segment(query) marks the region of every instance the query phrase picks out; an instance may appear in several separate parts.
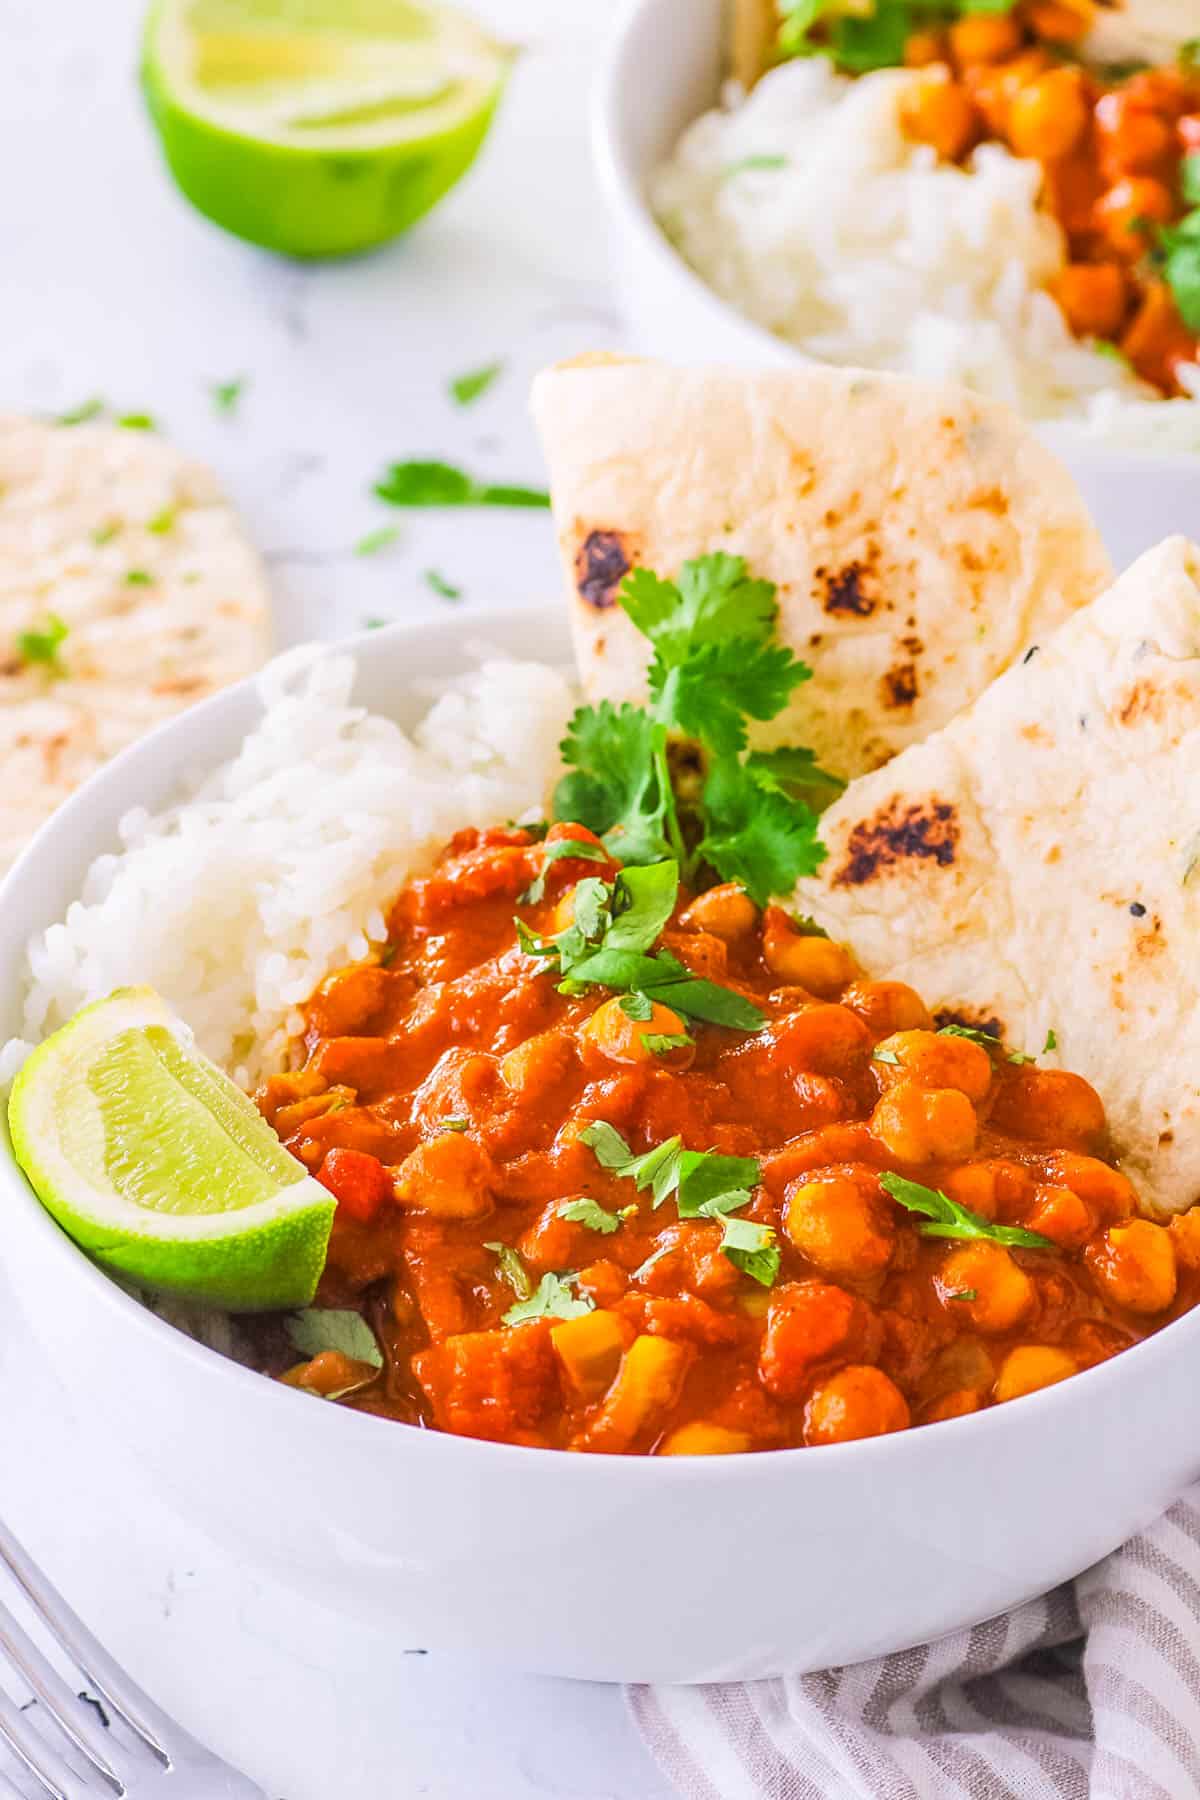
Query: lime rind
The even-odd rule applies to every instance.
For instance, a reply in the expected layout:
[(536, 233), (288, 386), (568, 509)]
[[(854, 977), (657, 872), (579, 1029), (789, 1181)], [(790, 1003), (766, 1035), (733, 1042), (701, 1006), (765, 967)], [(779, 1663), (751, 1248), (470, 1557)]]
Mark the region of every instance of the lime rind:
[(308, 1304), (324, 1264), (334, 1209), (333, 1197), (286, 1151), (244, 1094), (196, 1051), (157, 993), (132, 987), (85, 1008), (32, 1054), (15, 1081), (8, 1105), (14, 1152), (41, 1202), (68, 1234), (102, 1264), (129, 1279), (232, 1310), (256, 1310)]

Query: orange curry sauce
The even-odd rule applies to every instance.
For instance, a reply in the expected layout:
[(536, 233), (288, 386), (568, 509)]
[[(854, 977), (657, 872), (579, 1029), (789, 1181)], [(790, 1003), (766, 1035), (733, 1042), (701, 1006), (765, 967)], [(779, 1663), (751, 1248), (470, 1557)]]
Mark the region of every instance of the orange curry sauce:
[(1026, 0), (1010, 12), (975, 12), (943, 31), (920, 31), (909, 39), (905, 61), (926, 71), (903, 110), (903, 125), (912, 139), (932, 145), (944, 160), (962, 160), (982, 141), (1001, 141), (1017, 155), (1041, 163), (1044, 173), (1044, 202), (1064, 231), (1068, 261), (1052, 289), (1074, 335), (1114, 345), (1142, 378), (1170, 396), (1184, 393), (1176, 370), (1197, 360), (1200, 339), (1187, 327), (1151, 253), (1157, 233), (1189, 210), (1182, 188), (1183, 159), (1200, 151), (1200, 67), (1175, 65), (1137, 70), (1123, 78), (1107, 79), (1065, 58), (1088, 27), (1091, 9), (1075, 0)]
[[(285, 1378), (362, 1410), (476, 1437), (577, 1450), (644, 1453), (716, 1452), (831, 1443), (963, 1414), (1028, 1392), (1109, 1357), (1177, 1316), (1200, 1296), (1200, 1208), (1165, 1227), (1135, 1217), (1135, 1191), (1106, 1157), (1103, 1106), (1080, 1076), (1016, 1061), (963, 1037), (939, 1035), (918, 994), (898, 982), (863, 980), (844, 951), (728, 886), (681, 900), (660, 942), (691, 970), (757, 1001), (769, 1023), (754, 1034), (693, 1022), (694, 1046), (648, 1051), (643, 1036), (678, 1032), (668, 1017), (637, 1023), (603, 990), (563, 998), (554, 971), (518, 947), (513, 914), (548, 933), (570, 921), (575, 882), (616, 868), (567, 856), (547, 864), (541, 904), (518, 901), (543, 868), (545, 850), (520, 828), (460, 832), (430, 875), (407, 886), (393, 904), (383, 961), (352, 966), (327, 980), (306, 1009), (302, 1068), (270, 1079), (257, 1097), (266, 1118), (339, 1199), (318, 1305), (359, 1310), (379, 1336), (385, 1366), (377, 1373), (328, 1350)], [(759, 1159), (763, 1178), (741, 1216), (775, 1228), (782, 1260), (774, 1286), (761, 1286), (724, 1254), (719, 1220), (687, 1219), (603, 1167), (579, 1132), (605, 1120), (639, 1153), (678, 1134), (685, 1147)], [(879, 1184), (888, 1169), (941, 1190), (983, 1218), (1036, 1230), (1055, 1247), (1031, 1249), (931, 1237)], [(516, 1297), (500, 1248), (515, 1247), (534, 1287), (546, 1272), (574, 1277), (567, 1290), (593, 1310), (503, 1325)], [(607, 1233), (561, 1217), (561, 1207), (588, 1195), (619, 1219)], [(549, 838), (595, 839), (579, 826), (553, 826)]]

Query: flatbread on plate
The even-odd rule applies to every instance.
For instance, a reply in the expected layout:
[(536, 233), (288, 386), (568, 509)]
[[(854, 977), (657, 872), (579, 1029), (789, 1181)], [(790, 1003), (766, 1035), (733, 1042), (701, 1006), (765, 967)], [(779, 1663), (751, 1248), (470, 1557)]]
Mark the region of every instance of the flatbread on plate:
[(1100, 592), (1112, 577), (1104, 548), (1068, 472), (1009, 411), (964, 391), (890, 375), (816, 366), (788, 370), (680, 369), (648, 361), (593, 357), (543, 372), (534, 385), (533, 408), (543, 441), (584, 689), (590, 699), (643, 700), (647, 645), (615, 602), (623, 576), (637, 564), (672, 578), (684, 561), (718, 549), (743, 555), (752, 573), (778, 584), (781, 636), (815, 671), (787, 713), (755, 734), (760, 745), (799, 740), (815, 748), (822, 763), (847, 777), (872, 768), (940, 726), (983, 691), (1036, 634), (1047, 632)]
[[(0, 414), (0, 870), (8, 866), (39, 824), (98, 767), (165, 718), (262, 665), (271, 648), (268, 596), (262, 565), (211, 473), (152, 433), (93, 424), (66, 427)], [(22, 654), (22, 633), (45, 633), (54, 619), (68, 629), (52, 664)]]
[(853, 950), (869, 973), (907, 981), (934, 1007), (1002, 1033), (1009, 1046), (1038, 1056), (1052, 1031), (1057, 1047), (1043, 1059), (1084, 1074), (1104, 1099), (1115, 1147), (1146, 1200), (1168, 1211), (1184, 1209), (1200, 1198), (1200, 1008), (1197, 1004), (1197, 947), (1200, 943), (1200, 549), (1177, 537), (1142, 556), (1106, 594), (1036, 646), (947, 728), (851, 786), (821, 822), (829, 856), (818, 876), (799, 884), (796, 903)]

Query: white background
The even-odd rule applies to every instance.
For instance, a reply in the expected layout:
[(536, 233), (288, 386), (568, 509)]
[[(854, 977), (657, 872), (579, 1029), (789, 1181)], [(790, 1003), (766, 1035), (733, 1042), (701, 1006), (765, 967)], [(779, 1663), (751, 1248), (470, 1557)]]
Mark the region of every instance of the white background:
[[(228, 239), (189, 210), (163, 174), (134, 83), (139, 0), (0, 0), (0, 407), (59, 412), (99, 395), (120, 411), (144, 411), (220, 471), (271, 564), (282, 641), (360, 628), (367, 618), (411, 617), (445, 608), (421, 577), (432, 566), (463, 589), (463, 624), (488, 606), (548, 598), (557, 578), (546, 514), (388, 514), (369, 491), (388, 460), (440, 455), (505, 481), (540, 481), (542, 471), (524, 407), (531, 372), (552, 358), (621, 342), (606, 286), (603, 232), (587, 160), (587, 82), (612, 11), (609, 0), (479, 0), (475, 10), (524, 49), (501, 120), (474, 175), (409, 239), (371, 258), (323, 268), (294, 267)], [(272, 1800), (545, 1800), (662, 1800), (668, 1792), (638, 1744), (618, 1690), (551, 1682), (469, 1665), (304, 1607), (171, 1517), (145, 1492), (123, 1446), (102, 1443), (38, 1364), (0, 1288), (0, 1510), (109, 1643), (165, 1705), (264, 1784)], [(447, 399), (448, 377), (503, 356), (505, 379), (466, 413)], [(210, 383), (245, 375), (245, 397), (232, 419), (214, 411)], [(400, 527), (400, 542), (373, 559), (351, 553), (361, 535), (385, 523)], [(213, 1481), (237, 1483), (237, 1467), (213, 1469)]]

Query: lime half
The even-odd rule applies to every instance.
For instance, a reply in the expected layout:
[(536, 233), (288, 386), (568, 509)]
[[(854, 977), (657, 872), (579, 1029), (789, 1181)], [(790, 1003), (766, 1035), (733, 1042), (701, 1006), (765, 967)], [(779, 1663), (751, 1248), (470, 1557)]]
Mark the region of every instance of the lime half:
[(469, 167), (485, 137), (512, 56), (464, 15), (433, 0), (154, 0), (145, 26), (142, 73), (145, 91), (171, 172), (192, 204), (226, 229), (257, 244), (298, 257), (334, 256), (365, 250), (400, 233), (430, 209)]
[(33, 1052), (16, 1079), (9, 1101), (10, 1130), (17, 1159), (47, 1211), (97, 1262), (137, 1282), (237, 1311), (304, 1306), (311, 1300), (323, 1265), (334, 1209), (334, 1199), (281, 1144), (248, 1098), (196, 1049), (160, 997), (150, 988), (126, 988), (82, 1010)]

